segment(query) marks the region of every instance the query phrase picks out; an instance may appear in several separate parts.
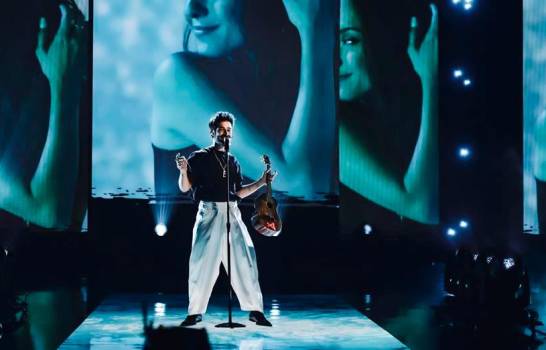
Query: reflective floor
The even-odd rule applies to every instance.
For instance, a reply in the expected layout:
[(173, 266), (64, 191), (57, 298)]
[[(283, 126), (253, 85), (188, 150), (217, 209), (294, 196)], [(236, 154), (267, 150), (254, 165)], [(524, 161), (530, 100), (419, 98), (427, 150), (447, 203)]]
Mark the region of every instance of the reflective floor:
[[(200, 327), (205, 327), (211, 344), (216, 349), (265, 349), (288, 348), (311, 349), (394, 349), (405, 348), (430, 350), (471, 349), (533, 349), (546, 350), (546, 333), (537, 334), (536, 338), (530, 337), (528, 330), (518, 333), (502, 325), (489, 329), (477, 329), (452, 322), (440, 311), (443, 300), (443, 264), (423, 262), (412, 264), (403, 258), (404, 264), (395, 264), (391, 267), (379, 264), (372, 278), (369, 274), (362, 277), (369, 284), (356, 293), (341, 297), (330, 295), (265, 295), (266, 316), (275, 324), (273, 328), (258, 327), (247, 320), (248, 315), (235, 308), (234, 321), (245, 324), (247, 328), (232, 330), (218, 329), (212, 326), (226, 321), (225, 298), (212, 298), (210, 307)], [(0, 338), (0, 349), (21, 350), (36, 350), (63, 349), (141, 349), (144, 341), (141, 302), (147, 300), (149, 315), (156, 325), (177, 326), (186, 314), (186, 296), (182, 294), (119, 294), (104, 298), (101, 292), (73, 287), (30, 292), (28, 296), (28, 321), (14, 332)], [(526, 256), (531, 286), (531, 307), (538, 312), (542, 321), (546, 321), (546, 253), (542, 249)], [(546, 332), (545, 326), (537, 328), (542, 332)], [(99, 305), (89, 316), (88, 311)]]
[[(533, 338), (529, 329), (521, 326), (514, 327), (506, 322), (501, 322), (490, 326), (473, 329), (466, 320), (457, 319), (443, 307), (445, 294), (443, 290), (443, 264), (430, 264), (419, 269), (405, 271), (392, 276), (390, 280), (398, 282), (386, 287), (358, 295), (348, 296), (348, 298), (357, 309), (405, 344), (410, 348), (428, 350), (475, 349), (546, 350), (546, 326), (537, 327), (538, 334)], [(540, 320), (546, 322), (546, 255), (542, 254), (536, 257), (527, 257), (531, 289), (531, 309), (538, 311)]]
[[(224, 329), (213, 327), (217, 324), (227, 321), (226, 298), (221, 296), (213, 297), (203, 321), (197, 326), (206, 328), (212, 349), (407, 349), (405, 345), (351, 306), (341, 298), (333, 295), (283, 295), (272, 297), (267, 297), (265, 301), (265, 314), (273, 324), (271, 328), (257, 326), (248, 320), (248, 313), (240, 311), (237, 306), (233, 314), (234, 322), (244, 323), (247, 327), (238, 329)], [(187, 299), (186, 295), (143, 295), (116, 295), (108, 297), (74, 332), (62, 345), (59, 349), (141, 349), (144, 342), (143, 328), (142, 301), (148, 304), (149, 318), (154, 320), (154, 325), (177, 326), (186, 315)]]
[(28, 305), (28, 316), (26, 321), (12, 333), (6, 334), (0, 338), (0, 349), (19, 350), (44, 350), (57, 349), (66, 338), (83, 320), (86, 314), (86, 299), (85, 295), (80, 288), (54, 288), (54, 289), (39, 291), (33, 291), (20, 296)]

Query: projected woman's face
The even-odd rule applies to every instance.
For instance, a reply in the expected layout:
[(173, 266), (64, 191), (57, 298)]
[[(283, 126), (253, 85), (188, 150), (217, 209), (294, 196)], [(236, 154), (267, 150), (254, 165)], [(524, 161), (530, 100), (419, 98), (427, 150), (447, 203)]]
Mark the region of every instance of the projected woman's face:
[(243, 45), (244, 41), (241, 11), (243, 0), (186, 0), (184, 7), (184, 12), (186, 23), (190, 31), (190, 35), (188, 39), (188, 50), (204, 56), (215, 57), (226, 55), (231, 51)]
[(360, 98), (371, 89), (371, 83), (367, 68), (367, 64), (365, 52), (362, 22), (353, 5), (352, 0), (341, 0), (340, 17), (340, 56), (341, 64), (339, 70), (339, 98), (343, 101), (352, 101)]

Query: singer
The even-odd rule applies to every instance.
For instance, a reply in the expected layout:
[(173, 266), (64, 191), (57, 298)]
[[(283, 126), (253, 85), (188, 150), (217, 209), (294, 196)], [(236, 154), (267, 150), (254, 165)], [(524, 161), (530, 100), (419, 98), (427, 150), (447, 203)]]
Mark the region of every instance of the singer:
[(212, 290), (219, 273), (220, 262), (227, 269), (226, 213), (226, 190), (227, 172), (229, 171), (230, 190), (229, 197), (231, 229), (230, 233), (231, 255), (231, 284), (243, 311), (250, 311), (248, 319), (262, 326), (272, 326), (263, 313), (263, 301), (258, 278), (257, 262), (254, 247), (247, 228), (243, 222), (237, 201), (250, 195), (274, 178), (274, 174), (265, 170), (260, 179), (247, 185), (242, 186), (242, 177), (239, 163), (233, 155), (229, 154), (229, 147), (233, 132), (235, 118), (230, 112), (216, 112), (209, 122), (209, 126), (212, 146), (193, 152), (187, 159), (177, 154), (176, 165), (180, 172), (178, 181), (179, 189), (184, 193), (191, 190), (194, 200), (199, 203), (196, 219), (193, 229), (192, 246), (189, 264), (189, 275), (188, 286), (189, 300), (188, 315), (180, 326), (190, 326), (202, 321), (202, 314), (205, 313)]

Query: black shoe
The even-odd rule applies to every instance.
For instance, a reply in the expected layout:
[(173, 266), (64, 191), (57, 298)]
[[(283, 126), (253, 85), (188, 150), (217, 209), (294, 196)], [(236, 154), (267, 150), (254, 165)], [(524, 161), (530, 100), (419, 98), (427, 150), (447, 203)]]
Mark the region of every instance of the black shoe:
[(202, 315), (200, 314), (193, 314), (195, 315), (190, 315), (186, 316), (185, 320), (179, 325), (183, 327), (189, 326), (192, 326), (202, 321)]
[(266, 318), (262, 312), (258, 311), (251, 311), (249, 314), (249, 320), (256, 323), (257, 325), (262, 326), (266, 326), (271, 327), (272, 325)]

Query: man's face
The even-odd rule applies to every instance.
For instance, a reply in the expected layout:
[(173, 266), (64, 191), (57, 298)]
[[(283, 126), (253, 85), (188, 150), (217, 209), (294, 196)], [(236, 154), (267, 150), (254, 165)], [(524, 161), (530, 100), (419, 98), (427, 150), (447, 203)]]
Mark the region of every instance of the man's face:
[(226, 138), (232, 139), (232, 132), (233, 128), (232, 124), (228, 121), (222, 121), (215, 130), (211, 132), (211, 136), (213, 139), (215, 144), (221, 145), (225, 145), (224, 144)]

